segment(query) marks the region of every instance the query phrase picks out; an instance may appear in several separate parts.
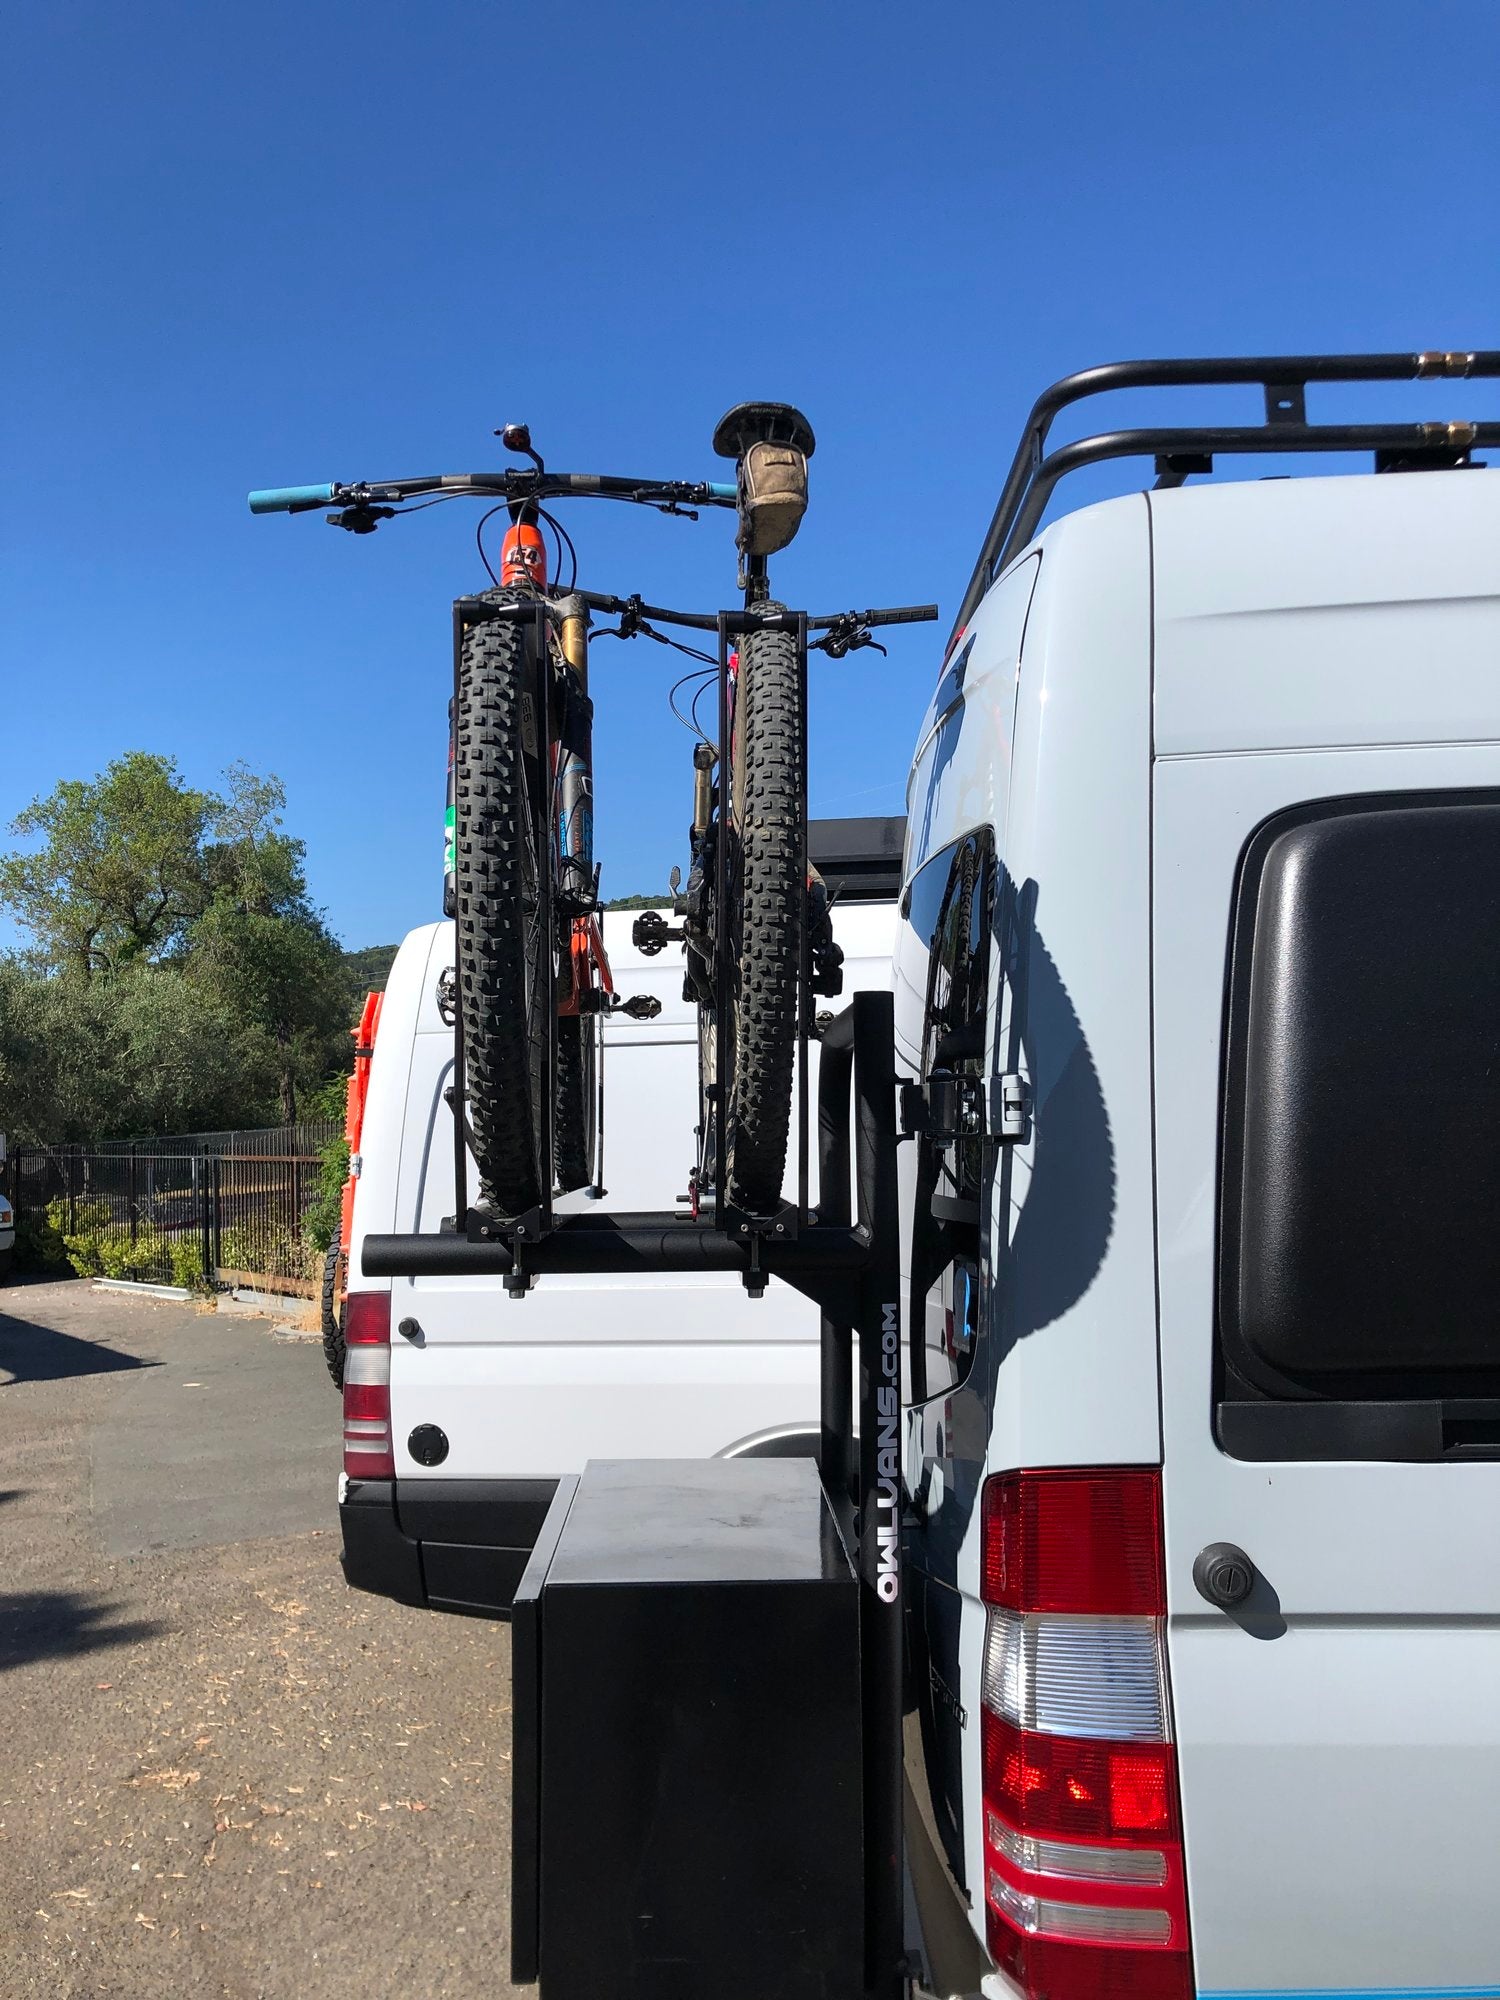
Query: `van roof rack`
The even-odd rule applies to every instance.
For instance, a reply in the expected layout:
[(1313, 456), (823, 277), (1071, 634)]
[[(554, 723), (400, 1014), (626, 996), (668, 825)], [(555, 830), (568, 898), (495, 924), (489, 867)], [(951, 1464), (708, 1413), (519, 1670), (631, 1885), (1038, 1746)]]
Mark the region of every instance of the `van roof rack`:
[[(1153, 457), (1159, 487), (1179, 486), (1191, 474), (1212, 472), (1214, 454), (1373, 451), (1378, 471), (1467, 466), (1473, 448), (1500, 448), (1500, 422), (1308, 425), (1304, 395), (1307, 383), (1500, 378), (1500, 350), (1372, 354), (1146, 360), (1102, 365), (1065, 377), (1046, 390), (1033, 405), (950, 636), (949, 651), (994, 578), (1031, 539), (1059, 480), (1084, 466), (1118, 458)], [(1132, 388), (1220, 386), (1251, 383), (1264, 388), (1266, 417), (1261, 425), (1234, 427), (1141, 428), (1096, 434), (1045, 452), (1051, 424), (1065, 407), (1093, 395)]]

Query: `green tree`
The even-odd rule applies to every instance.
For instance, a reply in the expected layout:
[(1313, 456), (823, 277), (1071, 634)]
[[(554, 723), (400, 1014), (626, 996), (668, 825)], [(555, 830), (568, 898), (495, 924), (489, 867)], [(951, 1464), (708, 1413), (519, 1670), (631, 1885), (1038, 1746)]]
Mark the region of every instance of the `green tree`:
[(277, 1100), (275, 1050), (270, 1038), (226, 1009), (219, 996), (194, 983), (180, 966), (140, 966), (87, 982), (76, 976), (36, 974), (13, 962), (0, 962), (0, 1101), (9, 1133), (16, 1145), (38, 1145), (266, 1123), (275, 1119)]
[(285, 794), (279, 779), (261, 778), (238, 763), (226, 773), (228, 790), (214, 821), (215, 838), (204, 858), (211, 899), (186, 936), (186, 963), (191, 977), (248, 1031), (259, 1037), (274, 1077), (281, 1121), (289, 1124), (298, 1118), (298, 1092), (318, 1083), (345, 1060), (349, 1004), (342, 952), (308, 899), (304, 871), (305, 845), (281, 831)]
[(0, 859), (0, 901), (33, 936), (39, 961), (52, 970), (74, 973), (85, 982), (133, 962), (158, 960), (180, 945), (188, 926), (205, 906), (203, 843), (223, 805), (216, 797), (186, 785), (170, 758), (133, 751), (114, 761), (95, 780), (63, 780), (47, 797), (36, 799), (14, 822), (13, 831), (41, 846)]
[(371, 946), (343, 953), (344, 967), (355, 1012), (362, 1007), (366, 993), (372, 991), (384, 992), (398, 948), (396, 944)]
[(248, 912), (230, 899), (219, 899), (193, 927), (187, 961), (188, 976), (257, 1042), (273, 1075), (280, 1121), (289, 1124), (298, 1118), (298, 1092), (323, 1080), (347, 1058), (348, 998), (339, 947), (314, 913), (265, 915)]
[(226, 771), (223, 795), (189, 788), (170, 759), (133, 751), (92, 781), (65, 781), (22, 813), (14, 830), (37, 845), (0, 859), (0, 898), (30, 931), (35, 947), (24, 959), (0, 960), (0, 1101), (19, 1144), (296, 1120), (301, 1094), (348, 1066), (353, 1011), (343, 955), (307, 896), (304, 845), (283, 831), (284, 787), (238, 763)]

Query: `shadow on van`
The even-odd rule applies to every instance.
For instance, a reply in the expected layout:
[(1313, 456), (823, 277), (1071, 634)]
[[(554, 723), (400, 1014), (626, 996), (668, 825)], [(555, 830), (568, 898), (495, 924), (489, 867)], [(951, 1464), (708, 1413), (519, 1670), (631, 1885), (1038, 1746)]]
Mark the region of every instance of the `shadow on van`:
[[(924, 1567), (941, 1580), (955, 1581), (957, 1558), (982, 1486), (1000, 1366), (1017, 1344), (1044, 1331), (1082, 1300), (1099, 1274), (1113, 1234), (1116, 1200), (1115, 1149), (1101, 1083), (1083, 1026), (1036, 923), (1038, 888), (1033, 880), (1019, 886), (998, 866), (992, 938), (994, 961), (1003, 967), (1011, 1009), (995, 1067), (1025, 1074), (1030, 1085), (1032, 1134), (1026, 1146), (991, 1147), (980, 1207), (981, 1310), (971, 1366), (963, 1378), (927, 1406), (947, 1419), (929, 1448), (950, 1464), (946, 1504), (926, 1523)], [(990, 1219), (997, 1211), (1010, 1222), (1009, 1240), (998, 1240)]]
[[(1010, 1243), (987, 1244), (994, 1308), (978, 1360), (988, 1375), (986, 1402), (991, 1402), (998, 1366), (1014, 1345), (1056, 1321), (1085, 1295), (1102, 1266), (1113, 1229), (1116, 1184), (1114, 1147), (1104, 1095), (1085, 1031), (1035, 921), (1039, 892), (1034, 880), (1016, 886), (1001, 865), (996, 902), (996, 941), (1013, 1000), (1008, 1039), (999, 1067), (1027, 1074), (1032, 1096), (1034, 1133), (1026, 1163), (1028, 1175)], [(1015, 1148), (997, 1149), (1002, 1215), (1010, 1215), (1018, 1167)]]

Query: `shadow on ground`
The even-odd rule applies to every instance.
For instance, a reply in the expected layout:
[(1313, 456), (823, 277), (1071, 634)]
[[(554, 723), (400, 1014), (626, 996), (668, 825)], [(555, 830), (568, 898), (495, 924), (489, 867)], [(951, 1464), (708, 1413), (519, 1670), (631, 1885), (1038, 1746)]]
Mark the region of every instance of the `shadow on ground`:
[(155, 1367), (162, 1365), (0, 1310), (0, 1370), (8, 1371), (16, 1381), (51, 1381)]
[(130, 1620), (111, 1622), (119, 1606), (73, 1591), (41, 1591), (22, 1593), (0, 1593), (0, 1672), (44, 1660), (73, 1657), (142, 1640), (158, 1635), (166, 1628), (154, 1621)]

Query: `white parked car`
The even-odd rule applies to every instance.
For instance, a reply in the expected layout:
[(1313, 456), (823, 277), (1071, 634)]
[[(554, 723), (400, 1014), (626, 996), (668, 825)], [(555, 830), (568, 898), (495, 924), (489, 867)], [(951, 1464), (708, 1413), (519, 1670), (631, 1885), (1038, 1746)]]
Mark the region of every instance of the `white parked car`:
[[(504, 1615), (560, 1475), (581, 1470), (589, 1457), (755, 1455), (813, 1451), (819, 1423), (819, 1316), (813, 1304), (777, 1280), (755, 1301), (731, 1274), (549, 1278), (522, 1301), (507, 1297), (499, 1277), (365, 1278), (360, 1267), (365, 1235), (437, 1229), (454, 1208), (452, 1119), (444, 1093), (452, 1079), (453, 1033), (440, 988), (453, 963), (451, 923), (413, 930), (402, 944), (386, 986), (364, 1111), (345, 1312), (345, 1472), (339, 1485), (345, 1572), (351, 1584), (435, 1608)], [(649, 1022), (616, 1015), (604, 1024), (604, 1175), (609, 1209), (671, 1210), (683, 1194), (696, 1151), (697, 1011), (683, 999), (680, 952), (645, 958), (630, 943), (635, 911), (605, 913), (605, 942), (619, 993), (655, 995), (662, 1011)], [(815, 822), (812, 852), (835, 891), (834, 931), (845, 955), (844, 992), (889, 984), (902, 832), (900, 819)], [(591, 1205), (582, 1190), (558, 1201), (563, 1214)], [(815, 1103), (816, 1044), (808, 1088)]]
[(0, 1284), (10, 1277), (14, 1262), (15, 1238), (15, 1212), (10, 1200), (0, 1192)]

